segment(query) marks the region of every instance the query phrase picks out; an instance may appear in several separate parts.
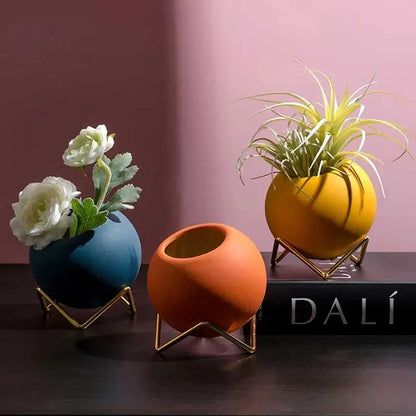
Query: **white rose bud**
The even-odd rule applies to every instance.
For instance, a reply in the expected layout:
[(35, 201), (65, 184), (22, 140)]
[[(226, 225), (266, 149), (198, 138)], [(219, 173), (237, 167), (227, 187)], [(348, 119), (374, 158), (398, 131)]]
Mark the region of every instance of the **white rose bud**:
[(99, 125), (97, 128), (89, 127), (80, 131), (79, 135), (70, 141), (68, 147), (63, 155), (64, 164), (73, 167), (81, 167), (95, 163), (103, 154), (113, 147), (114, 143), (113, 135), (107, 135), (107, 129), (105, 125)]
[(28, 246), (34, 246), (35, 249), (41, 249), (47, 246), (51, 242), (62, 238), (69, 226), (71, 225), (73, 218), (70, 214), (71, 200), (80, 194), (73, 183), (60, 177), (47, 177), (40, 183), (32, 183), (25, 187), (19, 194), (19, 201), (11, 205), (16, 216), (10, 221), (10, 226), (14, 235), (23, 243)]

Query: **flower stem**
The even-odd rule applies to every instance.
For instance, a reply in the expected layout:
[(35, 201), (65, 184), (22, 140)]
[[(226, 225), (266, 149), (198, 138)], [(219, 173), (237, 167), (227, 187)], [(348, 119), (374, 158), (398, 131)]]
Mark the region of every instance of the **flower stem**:
[(99, 211), (101, 207), (107, 194), (111, 180), (111, 170), (107, 164), (102, 160), (102, 156), (97, 160), (97, 164), (100, 169), (103, 169), (106, 175), (106, 179), (104, 185), (104, 187), (100, 190), (100, 194), (96, 204), (98, 208)]

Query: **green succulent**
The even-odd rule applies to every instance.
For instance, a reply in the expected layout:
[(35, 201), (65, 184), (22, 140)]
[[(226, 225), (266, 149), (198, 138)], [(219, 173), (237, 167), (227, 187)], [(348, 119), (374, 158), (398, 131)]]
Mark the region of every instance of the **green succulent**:
[[(384, 196), (381, 179), (373, 160), (379, 160), (373, 155), (362, 151), (367, 138), (371, 136), (383, 137), (393, 141), (401, 147), (402, 151), (395, 160), (403, 156), (408, 150), (407, 130), (394, 122), (377, 119), (368, 119), (362, 118), (364, 106), (361, 102), (366, 95), (387, 92), (379, 90), (370, 91), (370, 87), (376, 82), (372, 80), (352, 93), (346, 89), (341, 101), (338, 104), (332, 80), (322, 72), (311, 69), (301, 63), (311, 75), (319, 87), (322, 97), (322, 103), (313, 103), (300, 95), (289, 92), (279, 92), (256, 95), (243, 98), (264, 103), (266, 106), (252, 116), (269, 111), (274, 115), (261, 124), (246, 147), (238, 158), (236, 167), (241, 179), (244, 162), (251, 157), (259, 157), (271, 165), (271, 172), (266, 175), (274, 175), (281, 172), (290, 178), (296, 178), (316, 176), (333, 171), (338, 171), (343, 175), (342, 167), (347, 163), (351, 164), (360, 159), (369, 164), (376, 174)], [(280, 132), (276, 127), (282, 122), (285, 126)], [(321, 79), (325, 80), (327, 87), (326, 91)], [(387, 128), (388, 132), (378, 130), (382, 127)], [(353, 143), (356, 145), (354, 150), (350, 150)], [(285, 97), (286, 101), (281, 101), (279, 97)]]

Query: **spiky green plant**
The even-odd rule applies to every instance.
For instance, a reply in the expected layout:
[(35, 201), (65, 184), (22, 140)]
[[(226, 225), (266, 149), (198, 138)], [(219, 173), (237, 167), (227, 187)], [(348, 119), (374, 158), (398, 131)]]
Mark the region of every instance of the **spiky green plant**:
[[(387, 138), (400, 146), (402, 151), (395, 160), (403, 156), (408, 150), (408, 137), (404, 128), (393, 122), (376, 119), (367, 119), (361, 118), (365, 107), (361, 102), (364, 97), (371, 94), (386, 93), (385, 91), (377, 90), (370, 91), (370, 87), (376, 82), (372, 80), (350, 94), (347, 88), (339, 104), (337, 100), (332, 80), (322, 72), (313, 70), (301, 63), (311, 75), (319, 87), (322, 97), (322, 103), (313, 103), (300, 95), (289, 92), (279, 92), (256, 95), (244, 98), (264, 103), (266, 106), (252, 116), (269, 111), (274, 115), (261, 124), (237, 161), (237, 170), (242, 180), (243, 166), (246, 160), (252, 157), (259, 157), (271, 165), (271, 175), (282, 172), (290, 178), (296, 178), (316, 176), (333, 171), (344, 173), (341, 168), (347, 163), (351, 164), (359, 159), (363, 160), (371, 166), (377, 177), (384, 196), (384, 190), (379, 173), (373, 161), (378, 159), (371, 154), (362, 151), (367, 138), (373, 136)], [(285, 122), (285, 127), (281, 133), (274, 126)], [(288, 97), (288, 101), (279, 101), (278, 96)], [(379, 130), (382, 126), (391, 132), (389, 133)], [(321, 79), (325, 80), (327, 84), (326, 91)], [(355, 150), (350, 150), (354, 141), (356, 145)], [(268, 131), (268, 137), (261, 134)]]

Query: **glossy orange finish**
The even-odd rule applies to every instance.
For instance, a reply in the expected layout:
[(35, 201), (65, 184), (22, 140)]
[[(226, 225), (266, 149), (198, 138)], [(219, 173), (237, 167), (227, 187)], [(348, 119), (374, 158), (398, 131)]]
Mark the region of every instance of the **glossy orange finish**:
[(345, 176), (335, 171), (318, 176), (290, 180), (283, 174), (277, 175), (269, 188), (266, 196), (265, 209), (267, 222), (274, 237), (284, 239), (294, 246), (307, 257), (314, 259), (331, 259), (345, 253), (367, 234), (371, 227), (375, 217), (377, 204), (375, 191), (370, 179), (363, 169), (357, 164), (344, 167)]
[[(147, 281), (149, 296), (154, 307), (164, 321), (177, 330), (182, 332), (201, 322), (208, 322), (228, 332), (232, 332), (245, 324), (257, 311), (264, 297), (266, 288), (266, 272), (263, 258), (254, 243), (245, 235), (236, 229), (223, 224), (208, 223), (187, 227), (171, 235), (160, 244), (153, 256), (149, 265)], [(204, 329), (196, 336), (217, 336), (212, 330)]]

